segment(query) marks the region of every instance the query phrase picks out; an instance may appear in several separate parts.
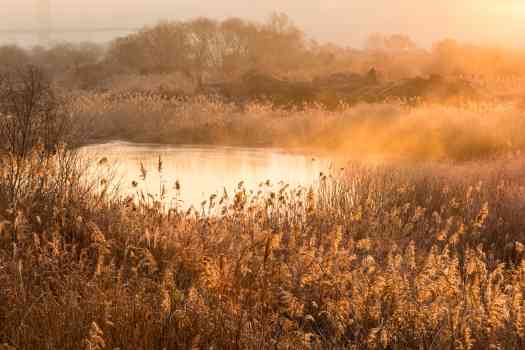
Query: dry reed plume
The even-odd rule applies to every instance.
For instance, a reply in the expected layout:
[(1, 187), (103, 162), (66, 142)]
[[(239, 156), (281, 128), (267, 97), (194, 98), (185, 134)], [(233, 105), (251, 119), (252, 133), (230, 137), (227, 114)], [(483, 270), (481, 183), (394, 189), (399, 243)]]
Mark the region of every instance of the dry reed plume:
[(520, 158), (480, 163), (365, 166), (353, 163), (337, 174), (321, 175), (317, 188), (293, 188), (261, 185), (259, 192), (248, 191), (240, 184), (237, 192), (211, 198), (206, 204), (212, 215), (163, 207), (159, 197), (147, 200), (110, 196), (109, 181), (85, 182), (78, 171), (63, 172), (56, 162), (68, 152), (55, 154), (36, 172), (28, 172), (26, 185), (13, 203), (4, 196), (10, 185), (8, 173), (0, 174), (0, 202), (8, 205), (0, 210), (0, 344), (6, 349), (328, 349), (437, 349), (522, 348), (525, 334), (525, 270), (523, 236), (525, 197), (524, 160)]
[[(443, 105), (395, 102), (374, 105), (342, 106), (334, 112), (317, 105), (290, 110), (253, 102), (242, 107), (207, 98), (176, 99), (150, 94), (85, 94), (72, 98), (64, 110), (48, 95), (31, 91), (50, 91), (39, 74), (28, 75), (36, 85), (8, 84), (0, 117), (10, 136), (0, 146), (0, 333), (0, 349), (452, 349), (517, 349), (525, 347), (525, 215), (525, 160), (519, 153), (524, 147), (520, 106), (500, 103)], [(359, 161), (332, 173), (320, 174), (316, 187), (304, 188), (275, 187), (263, 182), (258, 189), (246, 189), (241, 182), (235, 192), (210, 197), (199, 210), (165, 206), (166, 189), (125, 198), (118, 195), (107, 172), (107, 158), (88, 164), (66, 145), (71, 120), (92, 120), (93, 137), (183, 143), (190, 142), (266, 144), (310, 147), (364, 160), (382, 159), (381, 166)], [(163, 164), (160, 158), (156, 170), (140, 166), (141, 177), (131, 184), (138, 189), (145, 177), (163, 173)], [(171, 184), (176, 193), (185, 184)], [(37, 110), (19, 106), (44, 106)], [(57, 128), (42, 129), (42, 123)]]
[(253, 146), (279, 146), (305, 148), (328, 152), (331, 156), (342, 154), (345, 158), (435, 160), (470, 160), (525, 150), (525, 138), (520, 131), (523, 127), (522, 106), (514, 102), (473, 102), (465, 101), (454, 105), (420, 101), (398, 100), (375, 104), (342, 105), (336, 110), (330, 111), (320, 104), (306, 105), (302, 108), (285, 108), (262, 102), (253, 102), (240, 105), (225, 102), (218, 98), (200, 96), (188, 98), (175, 97), (171, 98), (157, 94), (136, 92), (117, 94), (87, 94), (71, 99), (69, 108), (84, 119), (92, 121), (91, 141), (117, 139), (132, 141), (175, 144), (219, 144)]

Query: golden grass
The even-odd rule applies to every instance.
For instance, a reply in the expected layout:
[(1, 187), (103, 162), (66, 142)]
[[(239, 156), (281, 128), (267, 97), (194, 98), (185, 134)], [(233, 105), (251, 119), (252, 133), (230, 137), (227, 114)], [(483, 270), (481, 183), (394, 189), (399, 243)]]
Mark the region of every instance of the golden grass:
[[(13, 202), (3, 195), (10, 186), (7, 171), (0, 175), (0, 314), (0, 344), (7, 349), (373, 349), (472, 349), (489, 348), (516, 349), (524, 346), (525, 326), (525, 268), (524, 255), (525, 160), (520, 157), (476, 163), (432, 163), (371, 166), (351, 163), (341, 175), (321, 175), (317, 188), (272, 188), (262, 185), (260, 193), (252, 193), (240, 184), (237, 192), (210, 199), (211, 215), (166, 208), (159, 202), (110, 197), (108, 181), (97, 181), (97, 189), (82, 179), (82, 172), (62, 173), (54, 164), (26, 174), (26, 185)], [(49, 158), (56, 165), (60, 154)]]
[(288, 109), (261, 102), (252, 102), (241, 106), (209, 97), (169, 98), (154, 94), (133, 93), (129, 94), (87, 94), (72, 100), (70, 109), (82, 119), (93, 120), (93, 126), (89, 128), (92, 140), (119, 139), (129, 141), (176, 144), (220, 144), (250, 146), (269, 146), (311, 148), (317, 151), (327, 151), (331, 156), (342, 154), (345, 158), (435, 160), (471, 160), (525, 150), (525, 138), (522, 132), (524, 122), (522, 106), (514, 102), (464, 102), (453, 105), (413, 101), (393, 101), (377, 104), (341, 105), (337, 110), (329, 111), (321, 105), (310, 105)]

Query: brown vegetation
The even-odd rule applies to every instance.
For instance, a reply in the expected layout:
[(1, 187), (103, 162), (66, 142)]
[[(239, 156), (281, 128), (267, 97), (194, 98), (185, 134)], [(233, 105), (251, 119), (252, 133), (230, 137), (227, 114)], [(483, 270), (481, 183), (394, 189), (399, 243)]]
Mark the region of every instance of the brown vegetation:
[(200, 92), (206, 94), (215, 94), (227, 100), (242, 103), (253, 101), (266, 101), (278, 106), (302, 106), (315, 103), (322, 104), (325, 108), (336, 109), (342, 104), (377, 103), (399, 99), (416, 101), (418, 99), (429, 101), (451, 102), (462, 100), (478, 100), (482, 98), (481, 94), (470, 82), (460, 79), (445, 79), (439, 76), (434, 76), (427, 78), (413, 78), (390, 82), (379, 80), (375, 69), (371, 69), (366, 75), (341, 73), (318, 77), (312, 81), (287, 80), (256, 72), (248, 72), (238, 80), (227, 82), (206, 85)]
[[(439, 42), (430, 50), (417, 49), (407, 36), (372, 36), (363, 51), (309, 42), (285, 15), (275, 15), (264, 25), (236, 19), (217, 21), (206, 19), (163, 23), (115, 41), (106, 49), (90, 45), (67, 45), (29, 50), (12, 47), (0, 48), (0, 337), (0, 349), (513, 349), (525, 348), (525, 215), (525, 159), (520, 154), (525, 148), (522, 97), (523, 51), (464, 46), (452, 41)], [(166, 206), (167, 195), (177, 197), (181, 184), (173, 184), (173, 191), (124, 197), (115, 190), (104, 158), (94, 165), (79, 157), (74, 147), (83, 142), (111, 138), (150, 142), (264, 145), (309, 148), (354, 160), (342, 169), (329, 169), (312, 188), (275, 187), (263, 182), (258, 189), (246, 189), (241, 182), (235, 192), (213, 195), (197, 209)], [(3, 69), (21, 63), (38, 64), (21, 70)], [(144, 178), (156, 172), (140, 169)], [(163, 175), (160, 157), (157, 172)]]
[[(339, 175), (321, 175), (317, 189), (262, 186), (257, 194), (240, 187), (237, 192), (211, 198), (205, 205), (212, 214), (163, 208), (161, 196), (147, 203), (139, 198), (117, 199), (108, 195), (108, 181), (100, 181), (100, 187), (90, 189), (79, 172), (59, 173), (53, 165), (25, 175), (33, 180), (14, 204), (2, 196), (0, 202), (9, 206), (1, 210), (0, 271), (0, 342), (17, 349), (165, 349), (209, 348), (232, 349), (301, 349), (350, 348), (354, 349), (489, 348), (516, 349), (524, 345), (523, 214), (525, 200), (522, 159), (458, 166), (443, 164), (383, 166), (377, 167), (351, 165)], [(3, 172), (0, 177), (0, 196), (9, 184)], [(47, 159), (62, 164), (58, 153)]]
[[(78, 116), (105, 106), (104, 115), (121, 104), (135, 108), (126, 116), (157, 111), (159, 116), (168, 116), (166, 103), (180, 113), (174, 121), (186, 123), (186, 133), (196, 135), (206, 123), (229, 121), (234, 131), (273, 130), (271, 137), (298, 138), (300, 144), (321, 142), (340, 151), (363, 156), (396, 154), (446, 160), (440, 163), (399, 161), (374, 166), (356, 163), (320, 176), (317, 187), (293, 189), (262, 184), (256, 193), (239, 185), (237, 192), (210, 197), (199, 210), (165, 207), (167, 192), (123, 198), (115, 194), (109, 178), (87, 175), (106, 168), (104, 158), (87, 170), (85, 163), (61, 143), (46, 148), (38, 132), (21, 155), (4, 145), (0, 177), (0, 344), (7, 349), (176, 349), (199, 348), (242, 349), (378, 349), (521, 348), (524, 343), (524, 223), (525, 196), (524, 161), (521, 156), (481, 162), (449, 163), (448, 158), (467, 159), (521, 149), (521, 135), (514, 133), (520, 113), (511, 105), (468, 105), (457, 107), (424, 104), (415, 108), (401, 104), (363, 105), (332, 112), (319, 107), (297, 110), (277, 109), (269, 105), (251, 104), (240, 114), (237, 106), (206, 99), (164, 100), (142, 96), (106, 100), (103, 96), (81, 98), (66, 109)], [(24, 119), (24, 115), (2, 113), (2, 122)], [(32, 109), (27, 119), (39, 121), (40, 109)], [(175, 183), (172, 195), (176, 196), (181, 184)], [(18, 91), (24, 97), (29, 90), (21, 87)], [(141, 169), (144, 177), (155, 173)]]
[(448, 39), (437, 42), (429, 49), (419, 48), (405, 35), (389, 35), (373, 34), (362, 49), (343, 47), (332, 44), (323, 44), (312, 41), (285, 14), (274, 14), (264, 24), (235, 18), (220, 21), (204, 18), (185, 21), (166, 21), (114, 40), (107, 46), (99, 46), (92, 44), (61, 44), (48, 48), (39, 47), (24, 49), (13, 46), (0, 47), (0, 68), (30, 64), (42, 66), (58, 81), (70, 88), (99, 89), (106, 87), (108, 82), (127, 78), (131, 75), (181, 74), (197, 89), (203, 84), (221, 81), (237, 80), (248, 72), (254, 71), (291, 80), (309, 81), (337, 74), (365, 74), (374, 67), (379, 77), (386, 81), (393, 81), (438, 75), (445, 77), (461, 77), (469, 81), (515, 80), (525, 73), (522, 64), (525, 54), (522, 49), (477, 46)]
[(19, 158), (24, 158), (31, 149), (37, 144), (41, 144), (48, 149), (60, 143), (71, 142), (74, 134), (71, 129), (72, 121), (65, 110), (64, 102), (59, 99), (52, 87), (50, 82), (41, 70), (35, 67), (29, 66), (16, 72), (11, 72), (0, 75), (0, 148)]
[(173, 144), (213, 144), (222, 145), (294, 147), (328, 153), (332, 156), (340, 155), (347, 159), (368, 159), (457, 160), (461, 161), (491, 157), (525, 150), (525, 138), (521, 131), (523, 127), (522, 108), (514, 103), (459, 102), (455, 105), (396, 99), (384, 103), (349, 105), (341, 103), (336, 110), (328, 110), (321, 104), (311, 104), (298, 108), (279, 107), (269, 102), (248, 102), (240, 105), (226, 102), (220, 99), (200, 96), (185, 98), (135, 93), (137, 94), (85, 94), (72, 100), (70, 109), (81, 118), (93, 120), (91, 129), (91, 142), (120, 139), (128, 141)]

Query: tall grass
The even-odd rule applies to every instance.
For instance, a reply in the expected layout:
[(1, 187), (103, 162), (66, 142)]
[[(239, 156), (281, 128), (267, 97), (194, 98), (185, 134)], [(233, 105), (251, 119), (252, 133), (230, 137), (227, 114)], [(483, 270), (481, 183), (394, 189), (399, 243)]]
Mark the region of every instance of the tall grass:
[(252, 102), (241, 106), (210, 97), (171, 98), (157, 94), (129, 93), (116, 95), (112, 94), (84, 95), (72, 100), (70, 108), (83, 118), (93, 120), (92, 140), (122, 139), (130, 141), (179, 144), (221, 144), (251, 146), (291, 146), (314, 149), (353, 158), (404, 158), (423, 160), (471, 160), (525, 149), (525, 140), (522, 131), (524, 121), (522, 107), (515, 103), (465, 102), (454, 105), (409, 101), (390, 101), (379, 104), (341, 105), (336, 111), (329, 111), (321, 105), (307, 105), (302, 108), (282, 108), (263, 102)]
[[(328, 112), (321, 104), (284, 109), (259, 101), (240, 106), (209, 97), (177, 98), (148, 93), (74, 95), (65, 108), (78, 120), (91, 121), (92, 139), (120, 138), (150, 142), (267, 145), (309, 147), (355, 160), (343, 169), (320, 175), (316, 186), (293, 188), (262, 183), (258, 189), (247, 189), (241, 182), (235, 192), (211, 196), (199, 210), (165, 206), (165, 189), (181, 190), (179, 182), (162, 188), (159, 195), (119, 196), (110, 178), (102, 174), (107, 158), (92, 164), (58, 141), (44, 142), (38, 134), (18, 152), (5, 147), (0, 159), (0, 349), (513, 349), (525, 347), (525, 232), (525, 159), (519, 152), (525, 147), (521, 106), (509, 103), (459, 103), (452, 106), (415, 101), (398, 101), (372, 105), (345, 106)], [(20, 129), (9, 112), (3, 116), (15, 135)], [(161, 158), (156, 171), (163, 173)]]
[[(0, 198), (8, 206), (0, 209), (0, 342), (5, 348), (26, 349), (335, 349), (441, 349), (520, 348), (524, 346), (525, 326), (524, 306), (525, 270), (524, 255), (525, 160), (521, 157), (475, 163), (399, 163), (374, 166), (355, 163), (335, 174), (321, 174), (317, 188), (270, 187), (262, 183), (260, 191), (251, 192), (240, 184), (237, 191), (208, 201), (212, 215), (163, 207), (160, 202), (108, 196), (108, 182), (100, 178), (100, 188), (90, 188), (77, 171), (67, 174), (63, 187), (51, 186), (61, 178), (55, 167), (43, 167), (38, 173), (39, 181), (30, 181), (14, 207), (7, 197)], [(0, 196), (9, 185), (5, 174), (0, 174)]]

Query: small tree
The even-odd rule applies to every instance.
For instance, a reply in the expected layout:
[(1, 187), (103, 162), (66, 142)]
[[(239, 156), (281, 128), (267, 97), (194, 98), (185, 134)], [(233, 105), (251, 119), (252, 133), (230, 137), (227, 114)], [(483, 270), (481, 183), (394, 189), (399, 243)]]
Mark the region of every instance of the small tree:
[(73, 120), (66, 107), (66, 103), (55, 91), (51, 83), (39, 68), (29, 66), (23, 69), (0, 75), (0, 217), (14, 224), (24, 218), (24, 225), (13, 225), (12, 239), (14, 246), (26, 235), (26, 224), (34, 227), (51, 227), (58, 217), (55, 208), (68, 208), (69, 204), (91, 193), (89, 187), (85, 187), (84, 182), (85, 169), (74, 148), (65, 145), (75, 145), (72, 141), (79, 142), (81, 134), (85, 129), (80, 127), (77, 120)]
[(45, 151), (52, 152), (57, 145), (68, 143), (71, 139), (73, 126), (72, 121), (53, 89), (51, 83), (39, 68), (33, 66), (29, 66), (20, 70), (6, 73), (0, 76), (0, 149), (14, 157), (23, 159), (27, 157), (30, 151), (37, 145), (42, 145)]
[(74, 145), (72, 141), (79, 142), (80, 131), (85, 131), (72, 118), (66, 109), (64, 101), (57, 95), (51, 83), (39, 68), (31, 66), (19, 70), (0, 75), (0, 216), (7, 208), (11, 209), (8, 219), (13, 219), (23, 202), (26, 209), (38, 206), (53, 208), (54, 204), (68, 196), (75, 189), (74, 185), (81, 174), (76, 154), (73, 148), (65, 145)]

